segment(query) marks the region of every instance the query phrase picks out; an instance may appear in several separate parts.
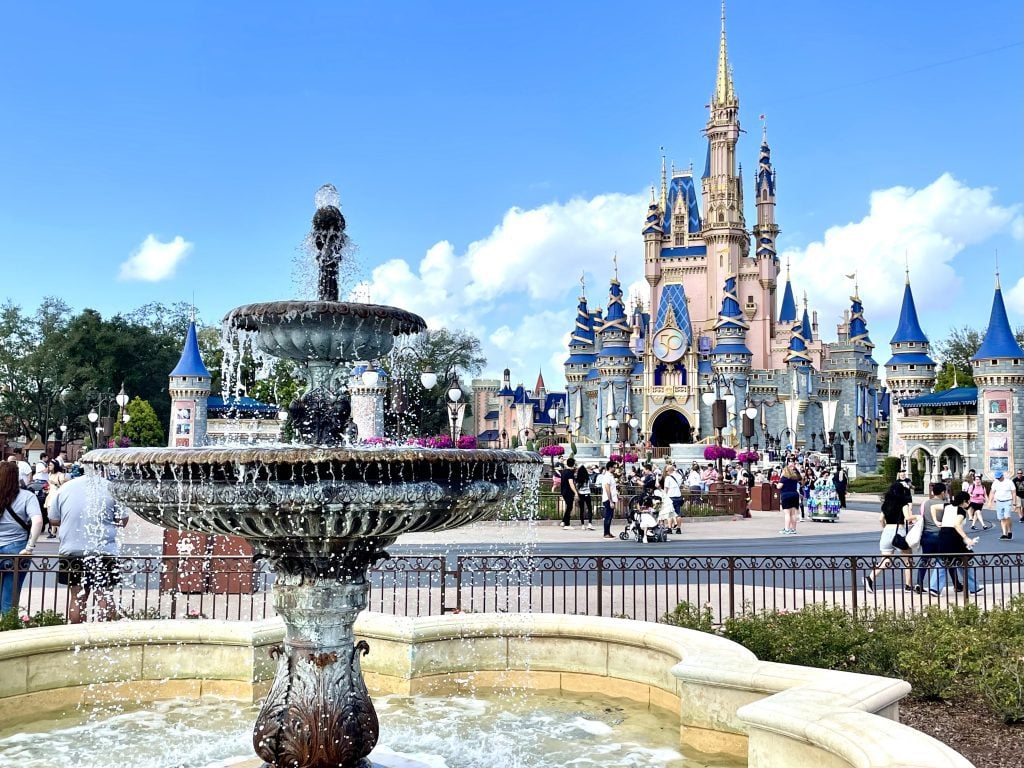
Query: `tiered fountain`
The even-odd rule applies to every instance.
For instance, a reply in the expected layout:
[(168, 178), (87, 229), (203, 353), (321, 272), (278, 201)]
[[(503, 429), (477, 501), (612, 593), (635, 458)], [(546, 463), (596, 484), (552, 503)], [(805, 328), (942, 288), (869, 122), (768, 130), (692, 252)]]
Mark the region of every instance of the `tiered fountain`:
[(396, 336), (424, 330), (425, 322), (419, 316), (394, 307), (338, 301), (338, 263), (347, 239), (335, 189), (328, 184), (319, 191), (310, 239), (319, 267), (318, 300), (269, 302), (238, 307), (224, 319), (229, 326), (254, 332), (257, 345), (268, 354), (297, 361), (305, 374), (308, 389), (289, 409), (294, 431), (304, 443), (283, 447), (240, 447), (95, 450), (84, 461), (111, 476), (112, 494), (142, 518), (164, 527), (246, 537), (274, 569), (273, 603), (287, 628), (275, 680), (253, 730), (255, 751), (269, 766), (346, 767), (365, 766), (379, 734), (377, 717), (362, 678), (359, 658), (370, 649), (353, 638), (353, 622), (367, 604), (368, 570), (402, 532), (447, 530), (477, 521), (522, 492), (539, 470), (539, 455), (512, 451), (367, 447), (352, 443), (348, 399), (344, 385), (354, 361), (380, 359), (392, 349)]

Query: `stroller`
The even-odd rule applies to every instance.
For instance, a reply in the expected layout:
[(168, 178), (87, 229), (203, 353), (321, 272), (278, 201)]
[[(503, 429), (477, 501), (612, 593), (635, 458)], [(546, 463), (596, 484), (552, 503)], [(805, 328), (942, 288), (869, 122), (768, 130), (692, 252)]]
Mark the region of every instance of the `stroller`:
[(650, 543), (667, 542), (669, 530), (660, 523), (654, 513), (654, 506), (655, 500), (653, 494), (645, 493), (631, 500), (627, 508), (625, 529), (619, 535), (620, 540), (624, 541), (634, 539), (639, 543)]

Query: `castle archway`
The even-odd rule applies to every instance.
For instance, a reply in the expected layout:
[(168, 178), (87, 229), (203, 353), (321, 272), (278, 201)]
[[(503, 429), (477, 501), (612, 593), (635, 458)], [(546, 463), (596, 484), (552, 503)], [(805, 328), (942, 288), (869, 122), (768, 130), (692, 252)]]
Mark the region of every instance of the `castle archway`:
[(652, 423), (649, 440), (653, 447), (666, 447), (672, 444), (693, 442), (693, 431), (689, 421), (684, 414), (677, 410), (671, 409), (666, 409), (656, 416)]

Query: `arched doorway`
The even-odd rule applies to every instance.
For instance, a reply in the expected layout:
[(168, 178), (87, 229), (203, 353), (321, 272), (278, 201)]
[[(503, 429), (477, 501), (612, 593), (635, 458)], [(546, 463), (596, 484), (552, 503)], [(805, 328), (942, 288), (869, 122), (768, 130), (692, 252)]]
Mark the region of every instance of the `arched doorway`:
[(687, 418), (677, 410), (665, 410), (656, 417), (651, 427), (650, 442), (653, 447), (666, 447), (671, 444), (686, 443), (691, 443), (693, 439), (691, 426)]

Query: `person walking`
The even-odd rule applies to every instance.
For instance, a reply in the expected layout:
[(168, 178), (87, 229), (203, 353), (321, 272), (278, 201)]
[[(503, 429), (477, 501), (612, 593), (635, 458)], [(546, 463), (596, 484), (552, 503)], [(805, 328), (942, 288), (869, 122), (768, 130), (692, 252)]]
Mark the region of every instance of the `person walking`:
[(1004, 475), (1003, 470), (995, 470), (994, 478), (987, 500), (988, 506), (994, 506), (997, 520), (1001, 526), (1002, 534), (999, 538), (1003, 540), (1012, 540), (1012, 519), (1016, 489), (1012, 481)]
[(1017, 469), (1013, 482), (1015, 487), (1017, 500), (1016, 505), (1019, 517), (1019, 522), (1024, 523), (1024, 469)]
[(50, 514), (52, 524), (58, 527), (59, 544), (58, 555), (66, 559), (56, 581), (68, 587), (69, 598), (68, 621), (73, 624), (84, 622), (90, 595), (95, 592), (97, 616), (100, 621), (116, 619), (116, 607), (113, 597), (113, 590), (118, 582), (117, 543), (117, 529), (126, 525), (128, 520), (127, 513), (118, 507), (108, 489), (106, 479), (95, 475), (87, 475), (71, 479), (63, 485), (51, 505)]
[(27, 574), (28, 560), (19, 560), (16, 565), (14, 558), (5, 555), (31, 556), (43, 527), (43, 520), (37, 498), (32, 492), (21, 488), (17, 463), (12, 462), (0, 462), (0, 613), (5, 613), (16, 605), (19, 592)]
[(839, 502), (840, 509), (846, 509), (846, 497), (849, 478), (848, 474), (841, 464), (837, 466), (833, 479), (833, 483)]
[(777, 486), (780, 490), (780, 500), (784, 518), (784, 528), (778, 532), (782, 535), (796, 535), (797, 516), (800, 503), (800, 486), (801, 476), (794, 458), (790, 458), (782, 472)]
[(614, 510), (618, 503), (618, 496), (614, 471), (615, 462), (608, 461), (600, 477), (600, 481), (603, 513), (603, 534), (605, 539), (612, 539), (616, 538), (611, 534), (611, 526)]
[(671, 527), (673, 533), (681, 534), (681, 525), (683, 521), (681, 483), (680, 477), (673, 463), (667, 463), (663, 477), (663, 486), (673, 508), (674, 517)]
[(943, 462), (940, 469), (939, 478), (940, 482), (945, 486), (947, 497), (950, 497), (953, 475), (947, 463)]
[[(920, 504), (919, 514), (923, 521), (923, 527), (920, 544), (922, 552), (917, 573), (915, 592), (922, 593), (924, 589), (924, 581), (929, 571), (935, 564), (936, 560), (934, 556), (940, 552), (940, 541), (941, 519), (946, 493), (946, 483), (939, 482), (931, 484), (929, 497)], [(937, 592), (939, 575), (945, 576), (939, 568), (929, 581), (929, 587)]]
[(588, 530), (594, 530), (593, 523), (593, 510), (591, 490), (591, 476), (587, 466), (581, 463), (576, 471), (575, 479), (575, 483), (578, 495), (577, 502), (579, 508), (579, 512), (581, 528), (585, 527)]
[[(896, 482), (886, 493), (883, 500), (879, 519), (882, 529), (879, 542), (879, 550), (883, 558), (865, 579), (866, 592), (873, 593), (875, 589), (874, 581), (878, 574), (886, 568), (895, 565), (899, 562), (903, 570), (905, 591), (914, 591), (912, 580), (913, 569), (909, 559), (911, 549), (900, 531), (900, 527), (913, 523), (914, 517), (908, 514), (908, 504), (902, 482)], [(901, 553), (900, 557), (895, 556), (897, 552)]]
[(574, 504), (578, 499), (580, 495), (575, 481), (576, 463), (574, 458), (571, 457), (565, 461), (565, 466), (560, 473), (560, 493), (563, 503), (563, 514), (561, 528), (571, 528), (571, 518)]
[(44, 502), (43, 509), (47, 524), (47, 538), (56, 538), (56, 528), (49, 523), (48, 515), (53, 501), (62, 485), (69, 479), (62, 466), (54, 458), (48, 461), (48, 491)]
[(974, 475), (970, 482), (968, 490), (970, 500), (969, 503), (969, 516), (971, 524), (971, 530), (976, 530), (976, 523), (980, 524), (983, 530), (987, 530), (993, 526), (985, 523), (982, 511), (985, 505), (987, 498), (987, 493), (980, 476)]
[[(940, 541), (940, 550), (943, 554), (943, 559), (957, 592), (963, 591), (965, 585), (974, 594), (984, 591), (984, 587), (975, 586), (973, 576), (968, 566), (970, 560), (972, 549), (978, 539), (970, 539), (965, 532), (963, 527), (969, 513), (968, 510), (971, 504), (969, 492), (962, 491), (954, 495), (951, 503), (944, 506), (941, 520)], [(964, 578), (962, 583), (959, 574), (958, 567), (963, 569)], [(933, 595), (938, 595), (940, 591), (936, 589), (931, 591)]]

